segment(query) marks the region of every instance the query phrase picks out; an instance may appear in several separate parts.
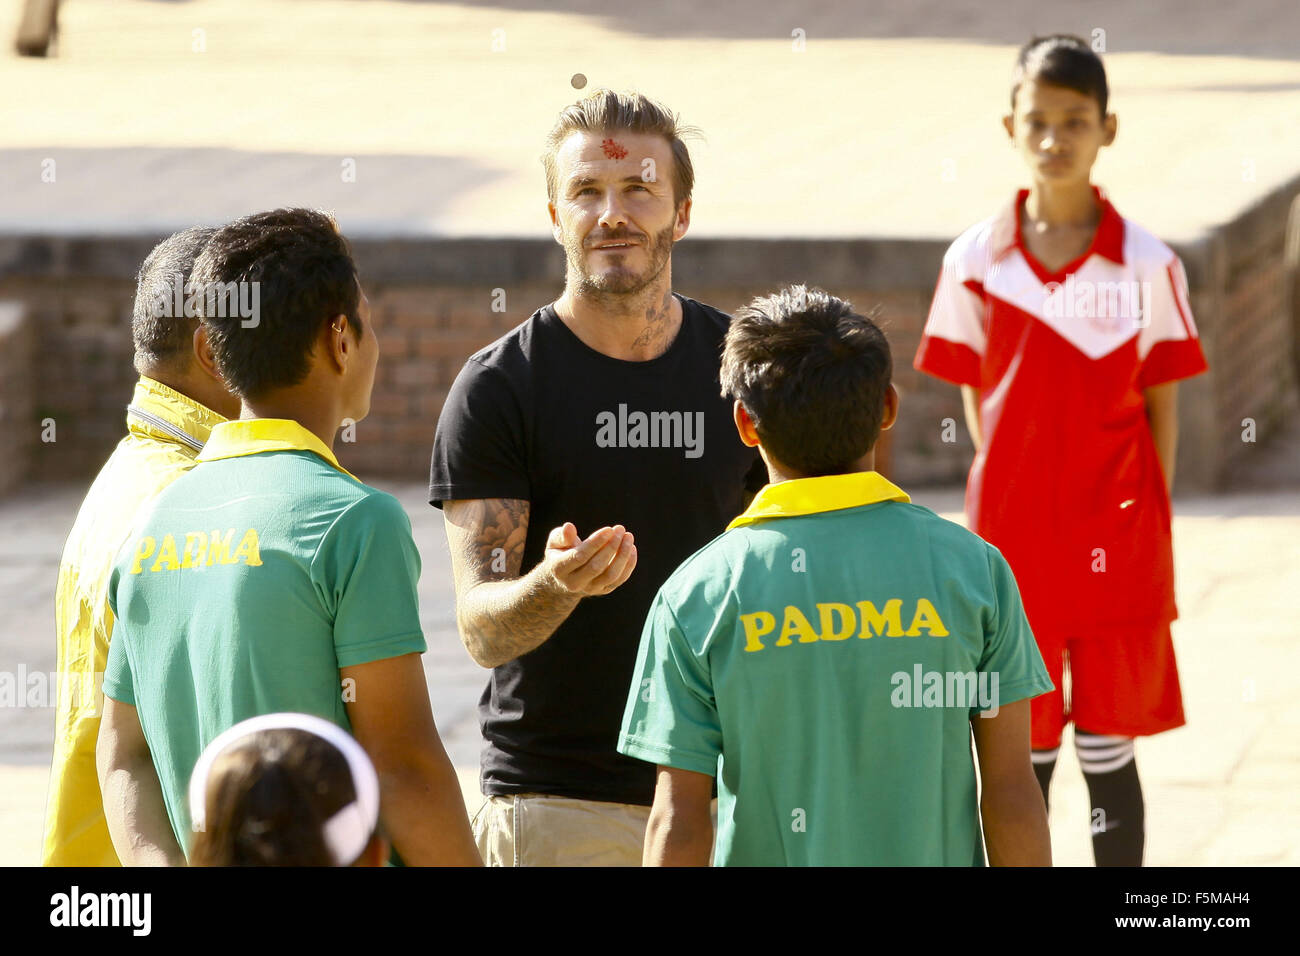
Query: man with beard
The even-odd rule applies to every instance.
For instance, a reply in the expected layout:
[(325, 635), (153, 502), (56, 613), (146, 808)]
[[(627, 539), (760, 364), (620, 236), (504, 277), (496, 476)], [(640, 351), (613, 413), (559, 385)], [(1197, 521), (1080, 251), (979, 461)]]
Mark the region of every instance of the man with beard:
[(717, 376), (729, 316), (671, 290), (671, 248), (689, 229), (693, 169), (676, 116), (645, 96), (601, 90), (563, 110), (543, 154), (553, 235), (567, 253), (566, 285), (562, 297), (468, 360), (450, 391), (438, 425), (432, 457), (430, 502), (444, 510), (456, 587), (458, 630), (473, 660), (493, 671), (478, 707), (484, 738), (480, 783), (487, 800), (473, 822), (480, 851), (489, 865), (639, 865), (654, 785), (654, 767), (615, 752), (621, 717), (646, 613), (659, 586), (680, 562), (721, 532), (765, 479), (756, 453), (739, 442)]

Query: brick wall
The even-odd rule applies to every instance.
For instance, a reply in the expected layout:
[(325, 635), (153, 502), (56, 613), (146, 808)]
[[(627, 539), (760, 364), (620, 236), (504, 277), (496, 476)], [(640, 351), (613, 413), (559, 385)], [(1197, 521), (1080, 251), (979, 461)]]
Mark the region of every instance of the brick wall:
[[(0, 281), (0, 299), (23, 301), (32, 329), (32, 353), (26, 365), (32, 390), (24, 433), (37, 438), (30, 460), (30, 475), (37, 480), (93, 475), (124, 432), (125, 411), (136, 376), (131, 363), (130, 311), (135, 281), (96, 276), (63, 278), (53, 281), (43, 277), (23, 276)], [(54, 422), (53, 441), (40, 441), (44, 421)]]
[(33, 446), (38, 437), (31, 426), (33, 422), (33, 398), (36, 392), (32, 364), (34, 348), (34, 326), (21, 302), (0, 300), (0, 496), (22, 483), (28, 473)]
[[(354, 246), (380, 337), (381, 356), (370, 416), (335, 446), (343, 463), (358, 475), (424, 479), (436, 421), (450, 384), (466, 357), (560, 294), (563, 278), (562, 251), (550, 240), (359, 240)], [(1300, 252), (1286, 253), (1289, 207), (1300, 190), (1299, 177), (1228, 223), (1193, 242), (1176, 246), (1187, 267), (1194, 310), (1212, 372), (1183, 384), (1180, 394), (1179, 490), (1210, 490), (1231, 481), (1232, 470), (1300, 407), (1294, 361), (1297, 296), (1290, 296)], [(96, 470), (123, 432), (123, 416), (133, 380), (129, 323), (135, 271), (154, 243), (153, 237), (58, 238), (0, 236), (0, 299), (23, 302), (29, 317), (34, 361), (4, 364), (0, 389), (32, 391), (25, 436), (37, 435), (42, 418), (57, 421), (58, 441), (32, 445), (30, 475), (39, 478), (89, 477)], [(905, 485), (962, 482), (972, 454), (957, 389), (912, 371), (911, 363), (946, 242), (868, 239), (839, 241), (691, 239), (678, 246), (674, 255), (674, 288), (725, 310), (789, 282), (805, 281), (850, 299), (860, 309), (876, 309), (893, 347), (903, 411), (886, 450), (892, 476)], [(1242, 418), (1255, 420), (1258, 443), (1241, 441)], [(504, 294), (505, 311), (493, 310)]]
[[(1212, 431), (1214, 444), (1206, 450), (1220, 457), (1217, 482), (1227, 484), (1234, 469), (1256, 453), (1266, 437), (1282, 428), (1286, 420), (1300, 408), (1296, 344), (1300, 313), (1288, 290), (1299, 278), (1293, 250), (1286, 251), (1286, 233), (1300, 231), (1299, 189), (1295, 184), (1268, 197), (1214, 233), (1209, 246), (1214, 281), (1205, 284), (1216, 291), (1212, 349), (1212, 395), (1206, 425)], [(1257, 442), (1243, 441), (1246, 420), (1254, 422)]]
[[(466, 358), (524, 320), (535, 307), (556, 297), (561, 284), (529, 283), (501, 286), (440, 284), (436, 286), (364, 281), (380, 344), (380, 357), (370, 415), (356, 426), (352, 443), (345, 433), (335, 447), (341, 462), (355, 473), (426, 478), (437, 419), (450, 386)], [(493, 289), (504, 288), (506, 311), (493, 311)]]

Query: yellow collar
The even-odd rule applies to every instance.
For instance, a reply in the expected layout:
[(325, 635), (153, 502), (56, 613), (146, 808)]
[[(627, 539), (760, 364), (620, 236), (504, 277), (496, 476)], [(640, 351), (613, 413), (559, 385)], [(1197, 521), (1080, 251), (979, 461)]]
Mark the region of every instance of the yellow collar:
[(731, 522), (727, 530), (769, 519), (811, 514), (862, 506), (888, 500), (908, 502), (911, 497), (875, 471), (790, 480), (768, 485), (760, 490), (747, 510)]
[(274, 451), (297, 450), (313, 452), (343, 473), (356, 478), (340, 465), (332, 451), (313, 433), (294, 420), (263, 418), (235, 420), (221, 423), (212, 429), (211, 436), (198, 458), (200, 462), (251, 455)]
[(141, 376), (136, 384), (128, 410), (127, 421), (128, 430), (136, 434), (184, 445), (196, 452), (206, 443), (214, 426), (226, 421), (223, 416), (185, 395), (147, 376)]

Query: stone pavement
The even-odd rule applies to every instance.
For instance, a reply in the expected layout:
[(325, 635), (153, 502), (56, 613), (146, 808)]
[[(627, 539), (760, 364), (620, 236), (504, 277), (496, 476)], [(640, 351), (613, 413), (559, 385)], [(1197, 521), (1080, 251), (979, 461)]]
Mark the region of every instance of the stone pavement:
[(693, 236), (950, 238), (1003, 203), (1026, 175), (1001, 130), (1015, 48), (1033, 32), (1073, 31), (1104, 45), (1120, 133), (1095, 170), (1121, 210), (1169, 241), (1188, 239), (1235, 214), (1297, 172), (1300, 125), (1280, 119), (1300, 114), (1300, 6), (1289, 0), (1238, 0), (1228, 13), (1217, 0), (1111, 0), (1082, 4), (1058, 0), (884, 0), (867, 4), (793, 4), (771, 0), (672, 0), (662, 3), (514, 0), (471, 4), (325, 0), (199, 0), (173, 4), (134, 0), (65, 0), (58, 56), (45, 60), (18, 58), (8, 45), (19, 3), (7, 0), (0, 13), (0, 233), (156, 233), (287, 204), (332, 208), (348, 235), (549, 236), (539, 152), (557, 111), (580, 95), (571, 80), (582, 73), (586, 87), (638, 88), (665, 101), (705, 133), (691, 144), (697, 175)]
[[(1284, 487), (1177, 501), (1174, 528), (1181, 619), (1174, 630), (1189, 723), (1185, 728), (1138, 742), (1139, 765), (1148, 798), (1148, 862), (1152, 865), (1208, 865), (1300, 864), (1300, 816), (1295, 796), (1300, 789), (1300, 711), (1292, 681), (1300, 667), (1300, 629), (1295, 598), (1300, 589), (1300, 483)], [(77, 485), (30, 489), (0, 502), (0, 599), (9, 610), (0, 633), (0, 671), (53, 671), (53, 594), (60, 550), (84, 489)], [(424, 661), (434, 713), (472, 811), (480, 801), (476, 772), (479, 738), (474, 709), (487, 675), (464, 653), (455, 630), (449, 557), (440, 514), (425, 504), (422, 486), (384, 486), (399, 496), (409, 512), (424, 564), (420, 602), (429, 649)], [(37, 862), (53, 726), (52, 709), (0, 707), (0, 865)], [(1053, 786), (1052, 827), (1056, 863), (1087, 866), (1091, 861), (1086, 793), (1071, 748), (1066, 744)], [(961, 491), (919, 490), (914, 500), (960, 521)], [(1300, 461), (1300, 440), (1268, 453)]]

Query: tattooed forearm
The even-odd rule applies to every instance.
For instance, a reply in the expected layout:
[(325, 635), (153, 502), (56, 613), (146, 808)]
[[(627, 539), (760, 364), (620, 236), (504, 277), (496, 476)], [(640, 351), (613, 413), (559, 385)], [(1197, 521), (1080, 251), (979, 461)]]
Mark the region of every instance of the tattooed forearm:
[(579, 603), (580, 597), (558, 588), (542, 563), (521, 576), (530, 507), (527, 501), (513, 499), (446, 501), (443, 506), (457, 596), (457, 622), (461, 637), (472, 658), (483, 667), (495, 667), (519, 657), (544, 643)]
[(483, 667), (495, 667), (520, 657), (544, 643), (577, 606), (582, 596), (557, 590), (545, 577), (541, 565), (534, 572), (509, 582), (486, 582), (473, 588), (462, 597), (458, 618), (462, 639), (474, 660)]

